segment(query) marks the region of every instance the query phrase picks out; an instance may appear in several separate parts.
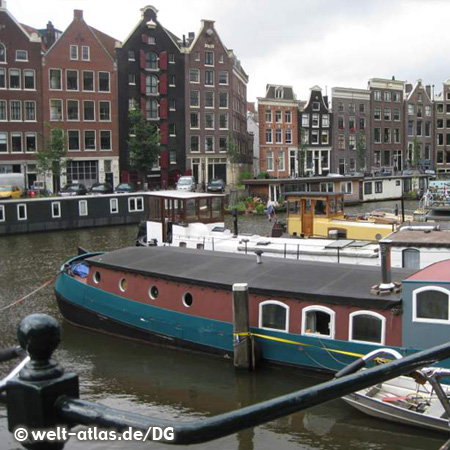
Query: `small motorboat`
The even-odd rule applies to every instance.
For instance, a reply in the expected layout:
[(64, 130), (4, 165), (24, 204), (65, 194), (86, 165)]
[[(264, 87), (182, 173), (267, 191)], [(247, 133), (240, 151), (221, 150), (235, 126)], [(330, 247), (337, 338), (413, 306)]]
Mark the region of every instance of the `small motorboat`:
[[(349, 405), (371, 416), (406, 425), (424, 428), (429, 430), (450, 433), (450, 404), (449, 399), (450, 387), (442, 383), (442, 378), (450, 378), (450, 370), (436, 367), (427, 367), (416, 371), (407, 376), (401, 376), (365, 389), (358, 391), (341, 398)], [(403, 357), (398, 352), (392, 349), (380, 349), (372, 352), (354, 362), (336, 374), (337, 378), (354, 372), (374, 361), (379, 361), (383, 356), (398, 359)]]

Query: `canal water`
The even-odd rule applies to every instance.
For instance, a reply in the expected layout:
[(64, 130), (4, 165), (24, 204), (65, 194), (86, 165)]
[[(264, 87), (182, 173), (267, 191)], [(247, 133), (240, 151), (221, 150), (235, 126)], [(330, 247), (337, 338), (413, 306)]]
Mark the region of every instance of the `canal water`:
[[(0, 348), (16, 344), (16, 328), (21, 319), (31, 313), (39, 312), (49, 314), (59, 319), (62, 325), (62, 342), (54, 357), (68, 370), (79, 374), (82, 398), (133, 412), (181, 421), (198, 420), (304, 388), (322, 382), (324, 378), (294, 370), (264, 368), (252, 374), (235, 373), (232, 362), (208, 356), (158, 348), (76, 328), (62, 321), (50, 285), (21, 303), (0, 313)], [(375, 450), (438, 449), (445, 440), (445, 436), (390, 424), (370, 418), (351, 409), (339, 399), (328, 403), (210, 443), (191, 446), (192, 449), (255, 450), (271, 449), (332, 450), (365, 449)], [(136, 226), (121, 227), (0, 237), (0, 309), (34, 290), (54, 275), (65, 260), (76, 253), (77, 245), (92, 250), (109, 250), (133, 244), (136, 233)], [(72, 438), (66, 446), (68, 450), (95, 449), (168, 449), (164, 444), (135, 442), (83, 442)], [(21, 449), (7, 429), (6, 410), (0, 405), (0, 449)], [(265, 217), (251, 218), (239, 217), (241, 231), (269, 232), (270, 224)], [(4, 376), (11, 367), (9, 363), (0, 366), (0, 375)]]

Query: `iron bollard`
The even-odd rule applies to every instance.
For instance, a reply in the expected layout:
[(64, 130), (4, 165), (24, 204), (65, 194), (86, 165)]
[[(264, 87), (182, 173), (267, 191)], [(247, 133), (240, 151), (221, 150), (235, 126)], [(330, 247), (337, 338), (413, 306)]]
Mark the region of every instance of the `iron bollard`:
[[(18, 337), (20, 345), (30, 355), (30, 360), (20, 372), (18, 376), (9, 381), (6, 386), (8, 417), (8, 429), (12, 432), (20, 426), (29, 430), (38, 429), (49, 429), (58, 426), (66, 426), (70, 425), (59, 418), (55, 407), (56, 400), (63, 395), (79, 398), (79, 383), (77, 374), (65, 374), (63, 368), (55, 361), (50, 358), (60, 342), (60, 328), (56, 319), (44, 314), (33, 314), (22, 320), (18, 329)], [(64, 447), (65, 441), (51, 441), (35, 442), (28, 440), (21, 444), (26, 448), (35, 450), (46, 449), (58, 450)]]

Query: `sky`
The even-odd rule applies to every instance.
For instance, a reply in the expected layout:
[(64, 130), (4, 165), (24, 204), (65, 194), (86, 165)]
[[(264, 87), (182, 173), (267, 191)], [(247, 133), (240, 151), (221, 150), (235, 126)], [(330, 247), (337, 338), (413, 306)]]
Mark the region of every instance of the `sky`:
[(44, 28), (49, 20), (63, 32), (73, 19), (73, 9), (84, 10), (84, 19), (90, 25), (121, 41), (126, 38), (141, 18), (140, 9), (149, 3), (157, 8), (160, 23), (179, 37), (191, 31), (198, 32), (202, 19), (215, 20), (215, 28), (227, 48), (234, 50), (249, 78), (247, 101), (256, 101), (257, 97), (264, 97), (267, 84), (292, 85), (299, 100), (307, 100), (311, 87), (318, 85), (331, 96), (331, 87), (366, 88), (369, 78), (396, 78), (413, 84), (420, 78), (424, 84), (435, 85), (435, 93), (441, 92), (443, 82), (450, 78), (450, 34), (447, 30), (450, 16), (450, 0), (211, 0), (152, 0), (148, 3), (142, 0), (7, 0), (7, 7), (19, 22), (38, 28)]

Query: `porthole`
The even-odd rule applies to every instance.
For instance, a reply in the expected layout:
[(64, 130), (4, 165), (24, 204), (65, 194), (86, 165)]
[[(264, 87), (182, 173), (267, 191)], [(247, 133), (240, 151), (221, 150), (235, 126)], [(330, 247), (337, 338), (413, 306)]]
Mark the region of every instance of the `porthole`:
[(191, 293), (190, 292), (186, 292), (183, 296), (183, 303), (186, 307), (190, 307), (192, 305), (193, 301), (193, 297)]
[(150, 287), (148, 293), (149, 297), (154, 300), (158, 297), (159, 291), (157, 287), (157, 286), (154, 285)]
[(122, 292), (125, 292), (127, 288), (127, 280), (125, 278), (121, 278), (119, 283), (119, 287)]
[(93, 276), (94, 283), (97, 284), (101, 281), (101, 276), (100, 272), (96, 271)]

